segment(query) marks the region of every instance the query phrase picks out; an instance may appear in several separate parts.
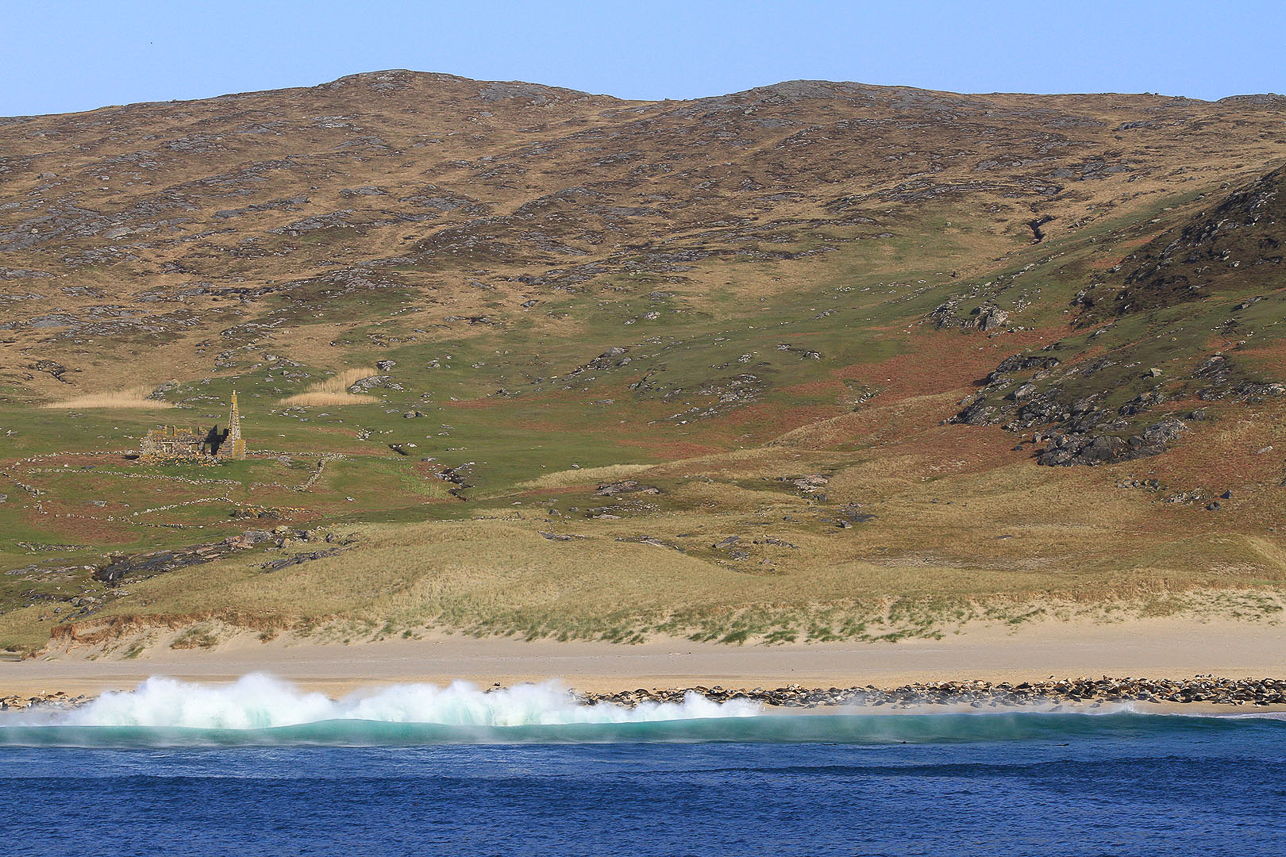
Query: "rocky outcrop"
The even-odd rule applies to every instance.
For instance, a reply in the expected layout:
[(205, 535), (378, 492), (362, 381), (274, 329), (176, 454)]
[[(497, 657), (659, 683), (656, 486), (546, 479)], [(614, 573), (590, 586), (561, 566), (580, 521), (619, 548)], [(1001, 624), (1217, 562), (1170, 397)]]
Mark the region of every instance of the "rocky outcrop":
[(376, 389), (386, 389), (400, 391), (405, 389), (388, 375), (376, 375), (359, 379), (348, 386), (347, 391), (353, 394), (364, 394)]
[(1248, 379), (1234, 361), (1222, 354), (1215, 354), (1198, 366), (1191, 377), (1201, 384), (1195, 396), (1204, 401), (1213, 401), (1227, 399), (1242, 401), (1261, 401), (1267, 398), (1286, 395), (1286, 385), (1279, 383), (1265, 383)]
[(333, 534), (311, 530), (296, 530), (283, 525), (270, 532), (262, 530), (248, 530), (219, 542), (195, 545), (188, 547), (129, 555), (117, 554), (95, 568), (92, 578), (112, 586), (127, 578), (142, 579), (224, 558), (236, 552), (249, 549), (262, 544), (271, 543), (277, 547), (286, 547), (296, 542), (335, 541)]
[(321, 550), (295, 554), (270, 561), (261, 565), (261, 569), (268, 572), (280, 570), (285, 568), (336, 555), (341, 552), (339, 548), (330, 548)]
[(1126, 272), (1118, 287), (1105, 280), (1078, 294), (1075, 303), (1083, 308), (1086, 319), (1093, 320), (1139, 312), (1207, 298), (1213, 290), (1249, 292), (1278, 288), (1286, 253), (1286, 166), (1264, 175), (1248, 187), (1227, 196), (1213, 209), (1198, 214), (1183, 226), (1167, 231), (1121, 262), (1118, 269)]
[(968, 425), (999, 425), (1015, 433), (1036, 429), (1032, 441), (1046, 443), (1035, 459), (1046, 467), (1108, 464), (1161, 454), (1188, 429), (1186, 422), (1172, 414), (1148, 422), (1145, 415), (1167, 400), (1159, 380), (1159, 372), (1135, 373), (1139, 384), (1152, 385), (1116, 408), (1107, 403), (1120, 386), (1112, 373), (1090, 383), (1085, 380), (1117, 366), (1117, 361), (1101, 357), (1064, 366), (1059, 357), (1039, 352), (1032, 354), (1017, 354), (1005, 359), (984, 379), (980, 391), (966, 400), (951, 421)]
[(642, 484), (635, 480), (623, 480), (614, 482), (601, 483), (596, 487), (595, 494), (601, 496), (613, 496), (623, 494), (639, 494), (656, 495), (661, 493), (660, 489), (654, 486)]
[(1166, 450), (1170, 442), (1178, 438), (1189, 427), (1179, 419), (1169, 417), (1146, 427), (1140, 434), (1132, 434), (1125, 438), (1113, 435), (1081, 432), (1054, 433), (1037, 457), (1037, 463), (1048, 466), (1066, 466), (1107, 464), (1160, 454)]
[(1009, 323), (1012, 314), (989, 300), (976, 307), (963, 317), (958, 315), (961, 298), (956, 297), (942, 303), (929, 313), (929, 317), (938, 329), (953, 328), (991, 332), (1005, 328)]

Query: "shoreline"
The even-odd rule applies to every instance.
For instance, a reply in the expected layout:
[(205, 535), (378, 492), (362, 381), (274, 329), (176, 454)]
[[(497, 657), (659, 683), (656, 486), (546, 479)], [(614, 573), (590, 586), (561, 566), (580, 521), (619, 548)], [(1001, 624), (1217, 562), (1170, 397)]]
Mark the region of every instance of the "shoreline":
[[(700, 686), (681, 688), (623, 690), (613, 693), (587, 693), (564, 687), (567, 701), (579, 706), (609, 705), (630, 709), (649, 704), (684, 704), (692, 693), (717, 704), (751, 703), (759, 707), (757, 715), (815, 715), (1050, 714), (1180, 714), (1205, 717), (1263, 715), (1286, 717), (1286, 679), (1236, 680), (1211, 676), (1189, 680), (1104, 677), (1100, 679), (1059, 679), (1036, 684), (998, 685), (982, 682), (938, 682), (897, 687), (809, 688), (798, 686), (747, 690)], [(100, 696), (55, 691), (29, 697), (0, 693), (0, 712), (69, 711), (91, 705)], [(515, 688), (496, 686), (484, 689), (471, 686), (474, 693), (502, 693)]]
[(605, 695), (642, 689), (721, 687), (733, 692), (764, 688), (893, 688), (938, 682), (980, 682), (1012, 685), (1104, 676), (1174, 681), (1214, 675), (1229, 680), (1286, 678), (1286, 623), (1156, 618), (1109, 624), (1052, 621), (1022, 626), (981, 626), (938, 640), (913, 639), (890, 643), (801, 643), (767, 646), (698, 643), (682, 638), (657, 638), (641, 644), (484, 638), (437, 633), (422, 638), (346, 645), (287, 638), (264, 644), (248, 633), (211, 649), (175, 650), (159, 642), (133, 659), (82, 649), (57, 651), (21, 661), (0, 661), (0, 696), (33, 696), (60, 691), (72, 696), (131, 689), (153, 675), (206, 683), (227, 683), (249, 673), (266, 673), (333, 698), (393, 684), (465, 681), (484, 688), (556, 680), (584, 695)]

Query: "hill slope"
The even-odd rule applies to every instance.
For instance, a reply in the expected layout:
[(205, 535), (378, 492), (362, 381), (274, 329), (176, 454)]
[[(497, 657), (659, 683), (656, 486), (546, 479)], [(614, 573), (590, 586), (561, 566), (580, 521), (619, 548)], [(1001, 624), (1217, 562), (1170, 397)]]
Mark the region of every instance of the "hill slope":
[[(0, 121), (0, 426), (6, 433), (0, 511), (7, 640), (31, 647), (69, 616), (62, 638), (193, 623), (330, 631), (360, 638), (436, 627), (626, 638), (649, 629), (739, 639), (931, 633), (950, 621), (1127, 600), (1158, 609), (1278, 609), (1284, 568), (1278, 539), (1283, 353), (1279, 340), (1285, 99), (1258, 95), (1213, 103), (1151, 96), (978, 96), (805, 80), (689, 102), (631, 102), (546, 87), (394, 71), (358, 75), (313, 88)], [(216, 468), (144, 466), (121, 458), (156, 423), (217, 423), (232, 389), (240, 392), (253, 457)], [(126, 590), (91, 579), (111, 551), (128, 554), (214, 543), (264, 521), (286, 528), (264, 547), (122, 566)]]

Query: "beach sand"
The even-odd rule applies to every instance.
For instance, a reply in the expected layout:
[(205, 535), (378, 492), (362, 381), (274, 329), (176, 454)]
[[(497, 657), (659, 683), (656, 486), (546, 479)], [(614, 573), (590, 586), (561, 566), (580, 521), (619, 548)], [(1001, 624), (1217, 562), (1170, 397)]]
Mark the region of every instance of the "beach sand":
[(424, 639), (332, 646), (290, 639), (263, 644), (249, 634), (209, 650), (174, 650), (159, 645), (132, 660), (74, 651), (0, 663), (0, 695), (63, 691), (74, 695), (132, 688), (153, 674), (201, 682), (228, 682), (248, 673), (265, 672), (335, 697), (359, 688), (406, 682), (447, 683), (461, 679), (484, 687), (556, 679), (577, 690), (597, 692), (720, 685), (727, 688), (894, 686), (917, 681), (976, 680), (1017, 682), (1079, 677), (1189, 678), (1207, 674), (1231, 678), (1286, 678), (1286, 624), (1159, 618), (1108, 624), (1050, 621), (1019, 626), (975, 627), (939, 640), (906, 640), (894, 643), (834, 643), (761, 646), (697, 643), (682, 639), (657, 639), (637, 645), (482, 638), (443, 634)]

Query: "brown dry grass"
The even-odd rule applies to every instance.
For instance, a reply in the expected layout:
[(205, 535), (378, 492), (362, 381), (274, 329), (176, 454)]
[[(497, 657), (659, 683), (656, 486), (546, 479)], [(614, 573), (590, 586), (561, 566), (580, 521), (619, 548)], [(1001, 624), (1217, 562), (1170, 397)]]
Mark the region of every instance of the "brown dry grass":
[[(990, 95), (1004, 121), (978, 128), (980, 146), (1005, 165), (1061, 110), (1078, 119), (1100, 117), (1102, 124), (1078, 123), (1081, 144), (1055, 156), (1058, 164), (995, 166), (959, 217), (944, 207), (939, 213), (956, 224), (936, 228), (929, 247), (861, 240), (861, 270), (899, 276), (909, 265), (958, 271), (964, 280), (986, 271), (1026, 237), (1026, 211), (1013, 211), (1013, 188), (1057, 165), (1073, 169), (1092, 152), (1103, 151), (1140, 169), (1083, 183), (1042, 207), (1056, 217), (1046, 231), (1056, 241), (1075, 223), (1115, 218), (1196, 189), (1189, 182), (1214, 187), (1279, 162), (1286, 152), (1272, 112), (1253, 105), (1180, 103), (1142, 96), (1099, 95), (1070, 97)], [(595, 175), (604, 186), (637, 187), (636, 165), (601, 166), (602, 153), (550, 145), (554, 164), (527, 169), (523, 182), (478, 180), (460, 163), (484, 155), (507, 165), (518, 139), (531, 140), (535, 122), (543, 142), (556, 142), (580, 122), (606, 123), (615, 145), (653, 161), (683, 153), (690, 128), (671, 103), (624, 102), (598, 96), (543, 103), (482, 101), (475, 83), (404, 74), (405, 89), (382, 93), (362, 133), (377, 135), (406, 158), (357, 161), (332, 176), (301, 178), (283, 170), (256, 177), (254, 203), (293, 196), (317, 182), (303, 208), (261, 207), (236, 219), (247, 235), (261, 236), (302, 217), (333, 211), (342, 188), (371, 183), (387, 189), (384, 206), (425, 185), (426, 174), (446, 192), (465, 194), (504, 213), (561, 188), (565, 171)], [(784, 130), (728, 116), (724, 143), (685, 155), (680, 168), (647, 179), (656, 192), (693, 196), (690, 214), (668, 226), (648, 217), (630, 225), (629, 243), (666, 239), (736, 212), (785, 223), (832, 217), (824, 202), (843, 194), (868, 195), (925, 174), (924, 156), (880, 162), (879, 168), (853, 170), (859, 159), (850, 134), (816, 136), (805, 150), (782, 145)], [(225, 134), (220, 148), (168, 160), (164, 180), (173, 185), (236, 172), (252, 155), (232, 132), (245, 120), (235, 103), (217, 99), (185, 103), (181, 112), (168, 105), (139, 105), (87, 115), (40, 117), (4, 133), (4, 147), (27, 165), (9, 177), (17, 196), (41, 188), (41, 157), (51, 157), (50, 140), (97, 149), (104, 127), (171, 140), (198, 128)], [(82, 361), (69, 338), (48, 343), (40, 328), (15, 329), (19, 353), (38, 342), (50, 358), (74, 364), (85, 382), (108, 389), (140, 365), (161, 358), (185, 381), (209, 374), (197, 344), (230, 325), (262, 320), (270, 308), (259, 301), (242, 302), (234, 314), (214, 290), (184, 298), (201, 324), (189, 330), (168, 329), (171, 344), (144, 347), (99, 337), (93, 349), (114, 359)], [(246, 236), (233, 229), (203, 234), (200, 277), (264, 280), (303, 278), (332, 269), (336, 251), (374, 260), (403, 253), (409, 236), (405, 221), (394, 218), (364, 227), (358, 237), (316, 243), (269, 239), (267, 250), (228, 266), (224, 251)], [(263, 162), (358, 141), (350, 127), (319, 128), (315, 117), (342, 113), (373, 84), (368, 79), (342, 86), (264, 94), (258, 107), (290, 127), (292, 132), (255, 143), (253, 158)], [(188, 252), (184, 245), (137, 247), (131, 266), (78, 270), (77, 282), (103, 293), (99, 296), (48, 295), (30, 304), (31, 312), (76, 311), (107, 300), (159, 318), (163, 304), (139, 304), (136, 277), (146, 277), (146, 290), (177, 291), (194, 272), (167, 264)], [(492, 291), (484, 297), (453, 269), (398, 272), (401, 283), (441, 294), (422, 304), (421, 327), (451, 315), (497, 312), (490, 301), (512, 308), (531, 291), (514, 277), (532, 273), (520, 258), (487, 258)], [(976, 145), (951, 122), (907, 116), (900, 92), (872, 90), (860, 113), (878, 122), (862, 140), (860, 152), (905, 146), (906, 128), (915, 127), (921, 153)], [(737, 262), (734, 298), (741, 302), (782, 295), (825, 274), (819, 255), (784, 263)], [(318, 309), (308, 325), (293, 324), (266, 334), (273, 347), (309, 364), (334, 359), (333, 341), (352, 326), (345, 320), (322, 319)], [(114, 169), (105, 163), (61, 176), (65, 193), (107, 194), (121, 210), (153, 193), (146, 185), (101, 187), (97, 173)], [(721, 269), (691, 273), (691, 287), (678, 289), (694, 312), (728, 313), (729, 275)], [(811, 100), (764, 107), (801, 128), (828, 126), (855, 108), (848, 101)], [(871, 229), (835, 223), (827, 231), (848, 238), (887, 228), (901, 234), (909, 206), (890, 206)], [(940, 184), (958, 186), (976, 182), (975, 161), (963, 156), (951, 164), (932, 162)], [(54, 270), (64, 249), (49, 241), (8, 264)], [(691, 195), (689, 177), (720, 162), (718, 194)], [(192, 214), (194, 231), (218, 222), (225, 201), (213, 198)], [(767, 202), (757, 188), (776, 183), (799, 191), (798, 197)], [(562, 338), (581, 330), (575, 320), (543, 320), (549, 335)], [(21, 383), (37, 395), (50, 396), (56, 382), (40, 374)], [(1156, 114), (1185, 116), (1120, 133), (1120, 123), (1155, 118)], [(1184, 122), (1204, 117), (1218, 130), (1192, 139)], [(465, 208), (438, 221), (438, 226), (459, 225), (475, 215)], [(965, 214), (988, 205), (997, 213), (974, 224)], [(1100, 260), (1113, 266), (1125, 246)], [(951, 257), (930, 261), (938, 245)], [(109, 146), (99, 156), (112, 159), (121, 153)]]
[(305, 392), (284, 398), (278, 403), (287, 406), (339, 406), (377, 403), (379, 399), (375, 396), (349, 393), (347, 388), (360, 379), (379, 374), (377, 370), (370, 368), (347, 369), (337, 375), (313, 385)]
[(44, 404), (42, 407), (48, 409), (87, 409), (91, 408), (114, 409), (161, 409), (174, 407), (173, 403), (146, 398), (154, 390), (154, 386), (142, 385), (128, 389), (112, 392), (92, 393), (61, 401)]
[[(1160, 505), (1148, 492), (1109, 488), (1126, 467), (1068, 470), (1037, 468), (1022, 462), (975, 472), (964, 459), (951, 479), (942, 479), (943, 458), (920, 451), (857, 462), (832, 453), (797, 453), (777, 448), (688, 463), (689, 471), (705, 472), (661, 496), (684, 510), (611, 520), (552, 521), (524, 510), (505, 511), (502, 519), (356, 526), (357, 543), (342, 554), (265, 575), (261, 557), (240, 557), (131, 584), (132, 596), (104, 612), (134, 615), (142, 602), (159, 617), (200, 615), (213, 602), (241, 616), (275, 617), (293, 628), (325, 638), (363, 640), (449, 627), (473, 633), (628, 640), (657, 631), (736, 641), (934, 636), (974, 620), (1010, 623), (1051, 616), (1116, 618), (1157, 613), (1227, 614), (1270, 620), (1282, 610), (1276, 594), (1286, 582), (1286, 552), (1273, 538), (1209, 530), (1203, 510)], [(828, 522), (826, 508), (783, 487), (771, 475), (828, 470), (832, 503), (858, 502), (878, 517), (843, 531)], [(2, 624), (6, 638), (29, 639), (18, 631), (35, 617), (16, 610)], [(710, 546), (736, 533), (741, 558)], [(581, 537), (552, 542), (538, 533), (553, 528)], [(760, 466), (764, 480), (746, 480), (745, 466)], [(656, 468), (658, 477), (678, 475), (676, 463)], [(680, 550), (637, 541), (644, 534)], [(573, 472), (578, 481), (605, 473)], [(547, 487), (563, 483), (563, 474), (553, 474)]]
[(594, 468), (571, 469), (545, 474), (538, 478), (515, 485), (511, 491), (520, 492), (562, 488), (581, 485), (592, 485), (602, 482), (631, 478), (645, 471), (652, 469), (653, 465), (620, 464)]

